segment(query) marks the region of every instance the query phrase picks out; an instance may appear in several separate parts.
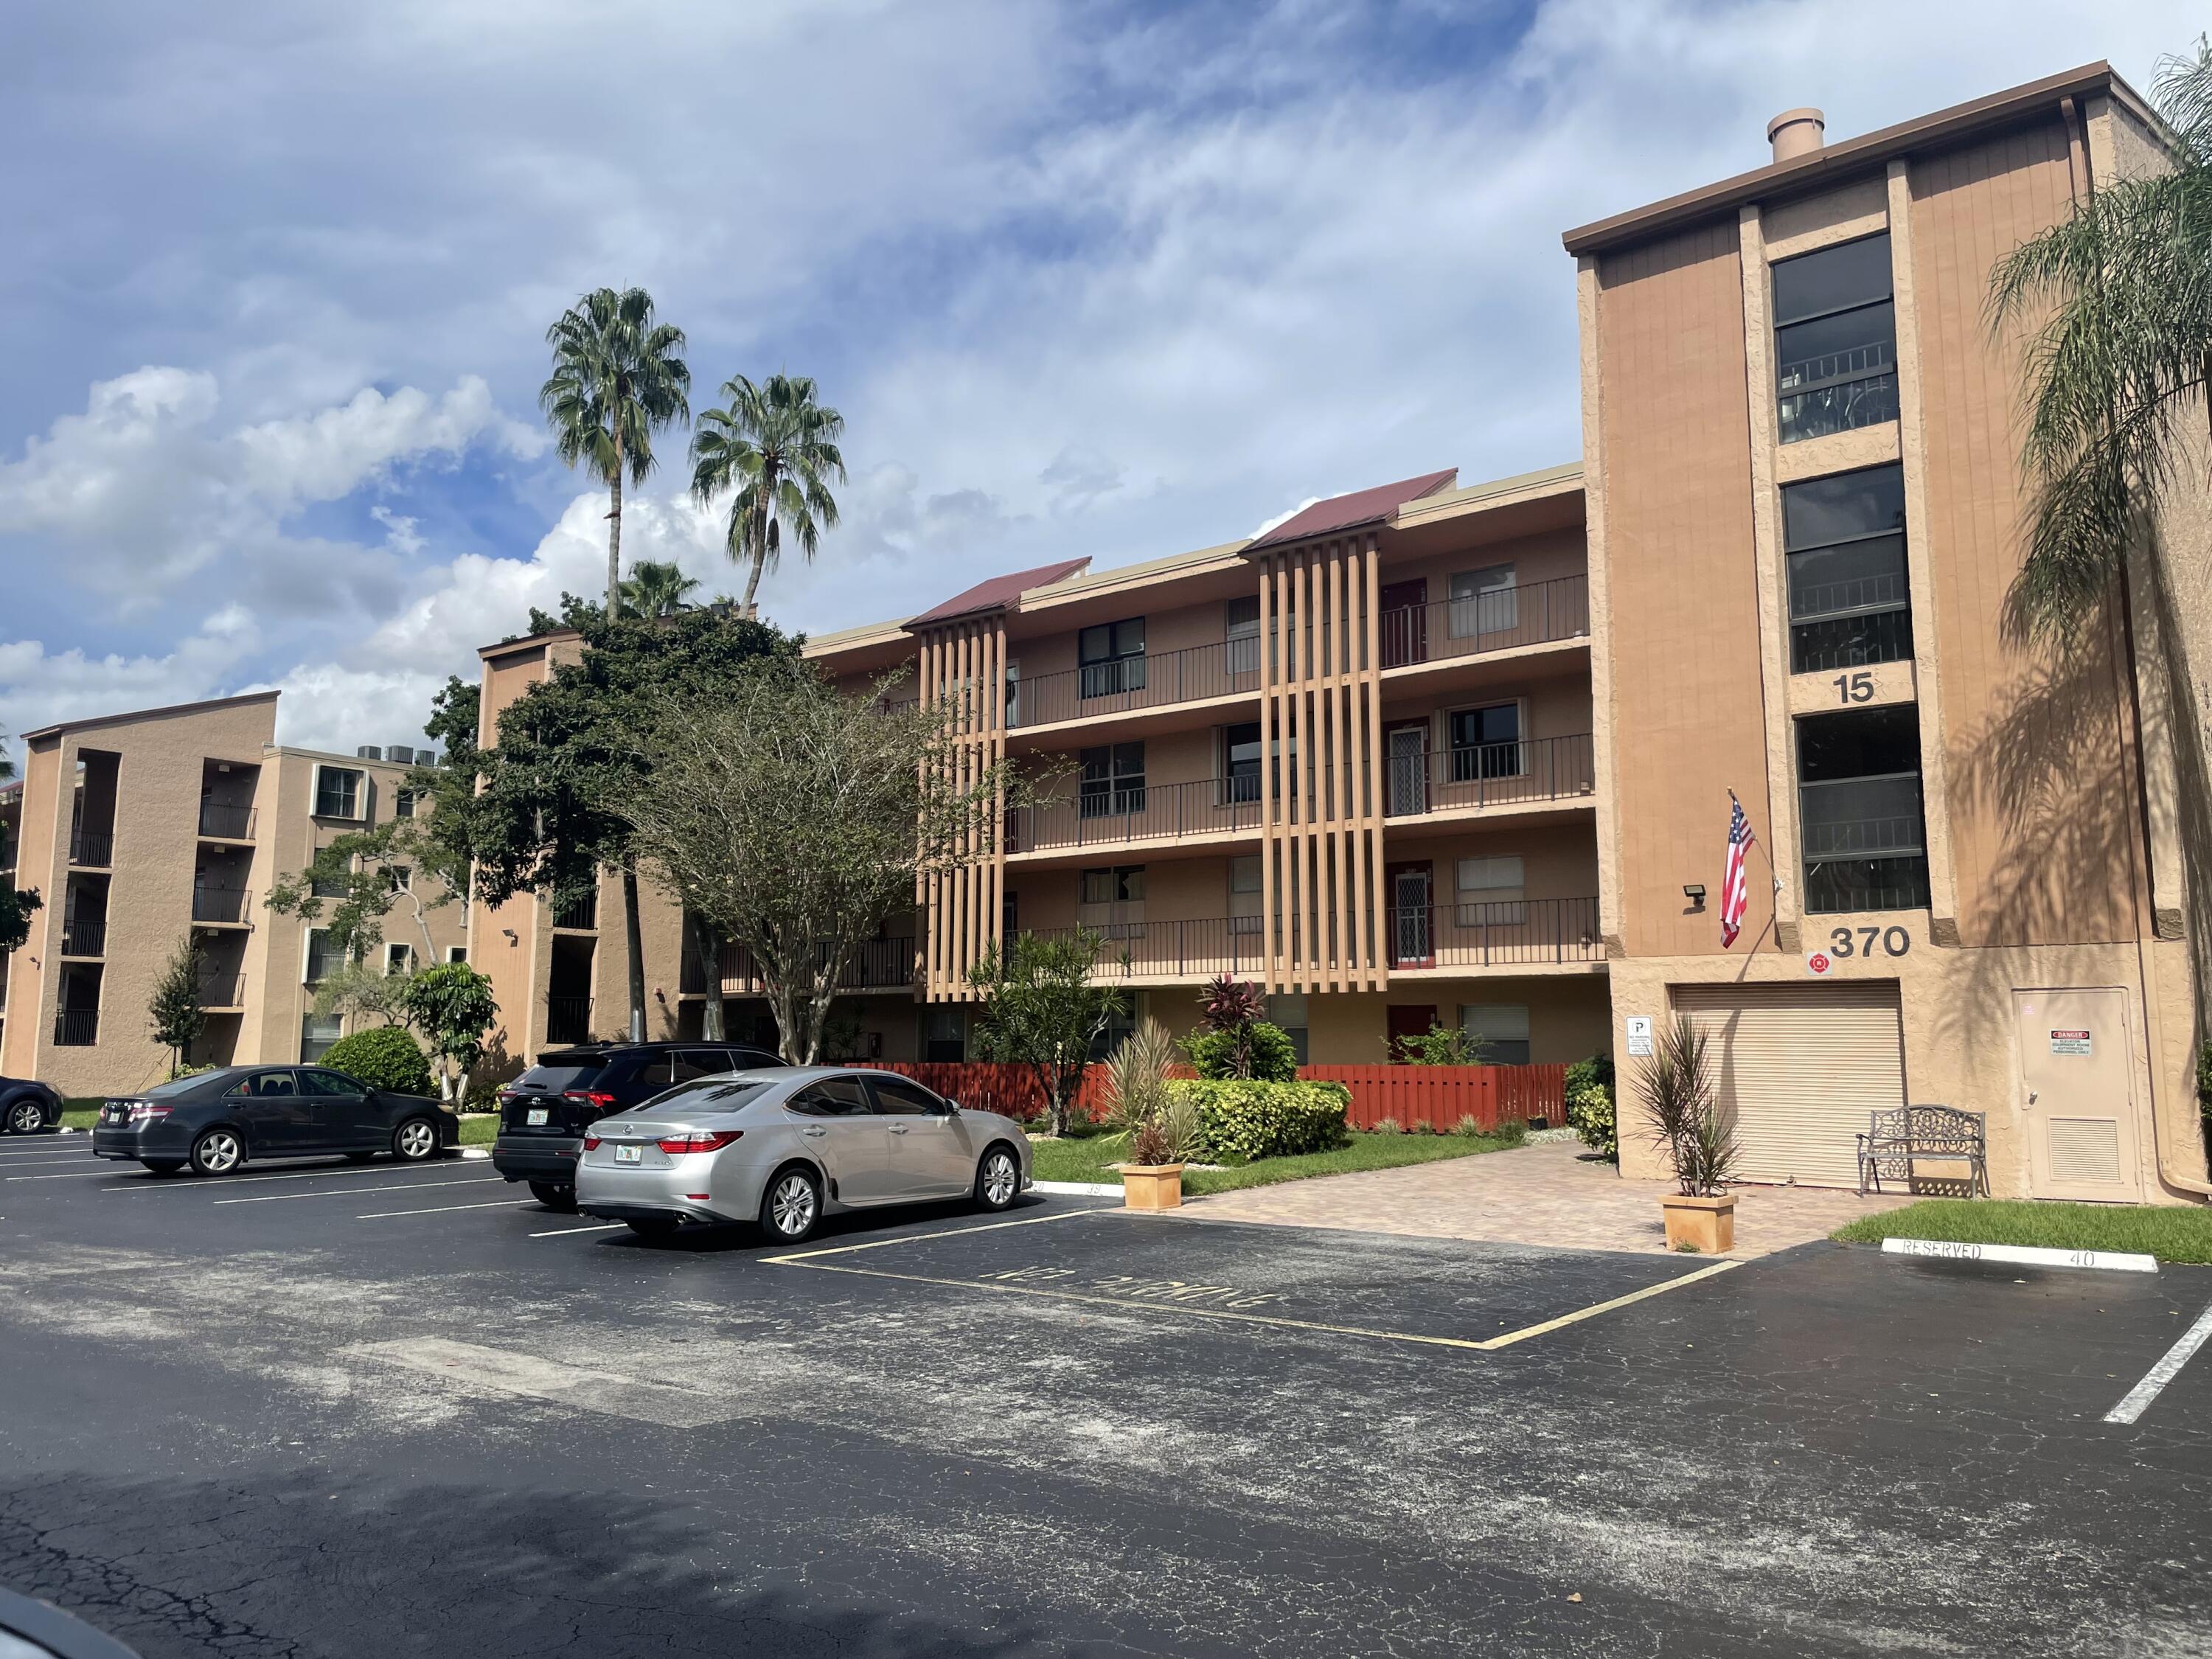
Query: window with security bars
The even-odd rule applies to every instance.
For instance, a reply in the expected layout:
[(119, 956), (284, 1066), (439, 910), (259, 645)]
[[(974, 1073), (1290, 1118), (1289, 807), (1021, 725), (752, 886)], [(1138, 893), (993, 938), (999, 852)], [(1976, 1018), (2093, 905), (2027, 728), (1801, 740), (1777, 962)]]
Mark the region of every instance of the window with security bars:
[(1909, 659), (1914, 647), (1907, 573), (1904, 484), (1901, 466), (1893, 464), (1790, 484), (1782, 490), (1790, 621), (1791, 670), (1796, 673), (1821, 672)]
[(1220, 769), (1217, 785), (1217, 804), (1228, 805), (1258, 802), (1261, 793), (1261, 727), (1259, 722), (1249, 722), (1219, 727), (1218, 748)]
[(1146, 683), (1146, 618), (1139, 617), (1083, 629), (1079, 635), (1080, 696), (1086, 699), (1110, 696), (1144, 689)]
[(1917, 705), (1808, 716), (1796, 721), (1803, 895), (1808, 915), (1923, 908), (1929, 904)]
[(1145, 745), (1140, 742), (1083, 748), (1079, 752), (1079, 813), (1084, 818), (1139, 814), (1146, 810)]
[(1788, 443), (1898, 419), (1898, 391), (1890, 238), (1885, 232), (1775, 263), (1771, 268), (1779, 438)]
[(1449, 715), (1451, 779), (1456, 783), (1518, 776), (1525, 771), (1520, 704), (1516, 702), (1454, 711)]

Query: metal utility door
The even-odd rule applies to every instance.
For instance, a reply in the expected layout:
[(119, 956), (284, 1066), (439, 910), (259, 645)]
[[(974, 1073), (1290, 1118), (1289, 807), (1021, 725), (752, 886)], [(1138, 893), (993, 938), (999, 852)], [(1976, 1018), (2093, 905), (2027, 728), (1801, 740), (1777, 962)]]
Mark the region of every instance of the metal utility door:
[(1395, 726), (1387, 732), (1388, 793), (1386, 811), (1389, 816), (1416, 815), (1427, 811), (1428, 726), (1426, 721)]
[(2014, 994), (2022, 1121), (2029, 1148), (2030, 1191), (2036, 1197), (2138, 1202), (2142, 1195), (2135, 1129), (2132, 1059), (2124, 991), (2108, 988), (2016, 990)]

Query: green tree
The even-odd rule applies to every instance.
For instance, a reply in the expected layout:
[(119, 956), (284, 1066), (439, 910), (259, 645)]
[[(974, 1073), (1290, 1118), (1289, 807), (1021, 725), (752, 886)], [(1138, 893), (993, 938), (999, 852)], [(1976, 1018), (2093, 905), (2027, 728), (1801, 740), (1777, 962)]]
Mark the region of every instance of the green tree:
[(483, 1058), (486, 1040), (499, 1013), (489, 977), (465, 963), (435, 966), (410, 978), (405, 1005), (410, 1024), (422, 1037), (437, 1062), (441, 1098), (448, 1101), (465, 1099), (470, 1075)]
[(641, 484), (655, 464), (652, 444), (654, 431), (689, 416), (690, 370), (679, 355), (686, 342), (682, 330), (655, 321), (653, 301), (645, 289), (602, 288), (583, 295), (547, 331), (554, 366), (539, 394), (561, 459), (572, 467), (582, 464), (610, 489), (608, 570), (605, 604), (609, 617), (617, 616), (622, 601), (621, 538), (623, 483)]
[(1486, 1064), (1490, 1046), (1486, 1039), (1459, 1026), (1446, 1026), (1434, 1021), (1425, 1033), (1403, 1035), (1396, 1039), (1396, 1053), (1391, 1057), (1396, 1062), (1423, 1066), (1474, 1066)]
[(204, 1032), (206, 1023), (200, 984), (200, 954), (198, 939), (188, 930), (183, 936), (156, 980), (149, 997), (149, 1013), (154, 1040), (172, 1051), (171, 1077), (176, 1076), (183, 1063), (185, 1054)]
[(829, 483), (845, 482), (846, 470), (837, 442), (843, 431), (842, 416), (817, 401), (816, 383), (811, 378), (775, 374), (757, 386), (742, 374), (726, 381), (720, 390), (726, 404), (702, 413), (692, 441), (693, 495), (703, 505), (733, 487), (726, 542), (732, 560), (750, 568), (741, 607), (745, 617), (757, 616), (756, 595), (763, 569), (775, 566), (787, 526), (809, 562), (816, 555), (821, 530), (836, 526), (839, 512)]
[(1094, 1046), (1116, 1014), (1126, 1011), (1126, 1000), (1118, 989), (1095, 984), (1093, 975), (1105, 945), (1101, 934), (1079, 927), (1073, 933), (1041, 936), (1024, 931), (1002, 951), (995, 941), (969, 972), (969, 982), (982, 1000), (972, 1037), (980, 1058), (1030, 1068), (1048, 1111), (1050, 1133), (1063, 1135)]
[[(0, 866), (8, 874), (0, 879), (0, 957), (20, 947), (27, 941), (31, 915), (43, 905), (41, 896), (36, 890), (17, 888), (13, 883), (14, 860), (8, 854), (6, 825), (0, 823)], [(0, 782), (10, 780), (15, 776), (15, 765), (0, 743)]]
[(669, 615), (689, 607), (689, 594), (701, 586), (699, 580), (684, 575), (680, 567), (673, 562), (640, 560), (632, 563), (629, 576), (621, 585), (623, 604), (632, 616), (648, 618)]
[(434, 963), (437, 953), (428, 927), (428, 913), (452, 902), (455, 890), (423, 874), (429, 817), (417, 815), (342, 834), (318, 851), (307, 866), (272, 882), (264, 902), (272, 914), (295, 916), (326, 930), (332, 947), (349, 960), (366, 961), (383, 941), (386, 921), (396, 908), (408, 915), (421, 942), (421, 962)]
[(2126, 568), (2126, 550), (2191, 465), (2191, 447), (2203, 438), (2209, 367), (2212, 361), (2212, 47), (2201, 39), (2193, 55), (2161, 60), (2153, 95), (2170, 130), (2170, 169), (2149, 177), (2099, 179), (2095, 191), (2078, 195), (2069, 216), (2002, 258), (1991, 276), (1991, 320), (2002, 328), (2046, 313), (2027, 345), (2028, 412), (2023, 456), (2035, 483), (2027, 556), (2012, 589), (2012, 622), (2018, 631), (2064, 642), (2100, 611), (2102, 599)]
[(357, 1027), (370, 1021), (383, 1025), (403, 1025), (408, 1023), (407, 993), (414, 975), (409, 973), (387, 973), (380, 963), (349, 957), (316, 985), (313, 1005), (318, 1014), (336, 1014)]

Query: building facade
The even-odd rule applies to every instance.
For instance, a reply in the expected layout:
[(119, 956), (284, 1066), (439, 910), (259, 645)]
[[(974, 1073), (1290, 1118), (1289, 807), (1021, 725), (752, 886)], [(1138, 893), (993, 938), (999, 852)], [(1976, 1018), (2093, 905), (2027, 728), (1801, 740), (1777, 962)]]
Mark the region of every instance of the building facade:
[[(413, 750), (366, 750), (350, 757), (276, 744), (276, 692), (59, 724), (24, 734), (20, 779), (0, 796), (0, 829), (18, 886), (38, 889), (44, 901), (25, 947), (0, 959), (0, 1074), (40, 1077), (73, 1097), (141, 1087), (167, 1074), (170, 1054), (152, 1040), (147, 1009), (155, 982), (187, 935), (198, 943), (206, 1031), (187, 1058), (201, 1064), (314, 1060), (347, 1029), (343, 1020), (314, 1012), (315, 986), (337, 963), (320, 931), (298, 917), (272, 915), (262, 902), (273, 881), (301, 871), (331, 839), (413, 811), (404, 782)], [(403, 895), (388, 918), (381, 966), (463, 959), (466, 951), (467, 908), (423, 884), (419, 924), (413, 896)]]

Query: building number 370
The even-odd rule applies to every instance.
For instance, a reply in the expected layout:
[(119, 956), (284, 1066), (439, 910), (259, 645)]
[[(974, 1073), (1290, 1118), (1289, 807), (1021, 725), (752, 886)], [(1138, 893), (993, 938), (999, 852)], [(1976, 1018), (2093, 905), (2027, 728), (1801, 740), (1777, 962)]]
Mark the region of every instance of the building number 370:
[(1911, 933), (1903, 927), (1893, 926), (1886, 929), (1869, 927), (1860, 928), (1838, 927), (1831, 933), (1831, 952), (1836, 958), (1871, 957), (1879, 953), (1899, 958), (1908, 954), (1911, 948)]

